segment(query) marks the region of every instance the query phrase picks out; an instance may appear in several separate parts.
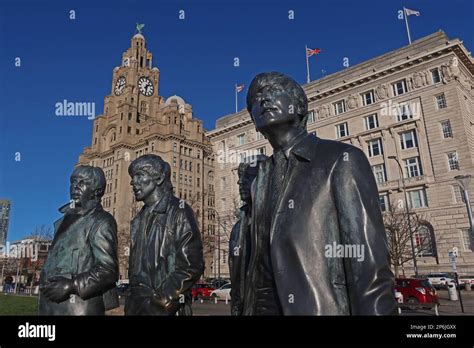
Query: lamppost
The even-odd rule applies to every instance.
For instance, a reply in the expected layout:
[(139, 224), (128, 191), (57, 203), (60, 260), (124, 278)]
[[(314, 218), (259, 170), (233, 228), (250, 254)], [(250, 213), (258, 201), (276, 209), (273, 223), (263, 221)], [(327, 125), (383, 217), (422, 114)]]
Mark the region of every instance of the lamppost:
[(408, 199), (406, 189), (404, 176), (402, 167), (397, 157), (395, 156), (388, 156), (388, 159), (392, 159), (395, 160), (398, 165), (400, 172), (400, 176), (401, 178), (405, 201), (405, 206), (408, 222), (408, 226), (410, 238), (411, 247), (412, 251), (413, 263), (414, 267), (415, 277), (418, 277), (418, 270), (415, 250), (412, 231), (410, 214), (408, 204)]
[(470, 249), (474, 251), (474, 227), (472, 210), (469, 198), (468, 192), (469, 184), (471, 179), (471, 175), (459, 175), (455, 177), (455, 178), (462, 189), (465, 203), (467, 210), (470, 227), (469, 234), (469, 239)]

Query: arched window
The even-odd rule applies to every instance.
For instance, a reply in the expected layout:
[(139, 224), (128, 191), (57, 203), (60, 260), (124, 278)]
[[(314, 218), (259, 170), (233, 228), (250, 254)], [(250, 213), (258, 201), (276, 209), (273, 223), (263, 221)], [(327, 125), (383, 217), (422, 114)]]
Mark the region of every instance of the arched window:
[(422, 222), (418, 227), (414, 234), (414, 243), (417, 250), (417, 255), (420, 257), (436, 257), (437, 255), (436, 242), (433, 227), (427, 222)]

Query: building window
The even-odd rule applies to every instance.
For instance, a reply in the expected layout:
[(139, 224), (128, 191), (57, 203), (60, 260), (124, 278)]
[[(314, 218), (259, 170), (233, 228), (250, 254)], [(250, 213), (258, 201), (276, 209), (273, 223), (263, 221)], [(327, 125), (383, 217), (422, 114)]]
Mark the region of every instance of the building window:
[(431, 232), (430, 227), (422, 223), (418, 228), (414, 235), (415, 240), (414, 241), (415, 246), (418, 251), (418, 256), (423, 257), (430, 257), (435, 256), (435, 242), (433, 239), (434, 235)]
[(173, 152), (175, 152), (176, 154), (177, 150), (177, 143), (174, 142), (173, 145)]
[(453, 138), (453, 135), (450, 120), (445, 120), (441, 122), (443, 137), (444, 138)]
[(411, 148), (418, 147), (417, 140), (416, 131), (414, 130), (410, 130), (412, 131), (405, 132), (400, 134), (401, 149), (403, 150)]
[(453, 187), (454, 201), (456, 203), (461, 203), (465, 204), (465, 199), (464, 194), (462, 188), (458, 185), (456, 184), (451, 187)]
[(364, 106), (367, 106), (373, 104), (375, 101), (374, 95), (374, 91), (372, 90), (369, 91), (362, 94), (362, 101)]
[(315, 119), (314, 118), (314, 111), (310, 111), (308, 114), (308, 119), (307, 123), (314, 123)]
[(183, 182), (183, 174), (180, 174), (179, 177), (179, 183), (182, 184)]
[(406, 81), (404, 80), (402, 80), (392, 84), (393, 92), (394, 96), (398, 96), (407, 92), (407, 88)]
[(131, 121), (132, 115), (132, 113), (128, 113), (128, 121)]
[(262, 148), (258, 148), (258, 154), (265, 155), (266, 153), (266, 148), (264, 147), (260, 147)]
[(200, 187), (200, 178), (198, 177), (196, 182), (196, 186), (199, 187)]
[(173, 181), (176, 182), (176, 172), (173, 172), (172, 178), (173, 176)]
[(397, 121), (399, 122), (404, 120), (411, 119), (413, 118), (413, 114), (412, 112), (409, 104), (403, 104), (396, 108), (397, 110)]
[(238, 143), (239, 147), (240, 145), (244, 145), (245, 143), (245, 134), (241, 134), (237, 136)]
[(183, 169), (183, 159), (180, 159), (180, 169)]
[(379, 164), (381, 165), (376, 165), (372, 166), (372, 170), (373, 172), (377, 183), (382, 183), (386, 181), (386, 176), (385, 165), (383, 164)]
[(413, 157), (405, 160), (404, 159), (405, 165), (405, 178), (417, 177), (423, 175), (422, 168), (420, 164), (419, 157)]
[(365, 130), (369, 130), (379, 127), (377, 114), (372, 114), (374, 115), (371, 115), (364, 117), (364, 120)]
[(461, 232), (461, 243), (464, 251), (472, 251), (471, 246), (471, 239), (469, 233), (469, 229), (463, 229), (459, 232)]
[(437, 68), (431, 70), (431, 73), (433, 84), (436, 84), (441, 82), (441, 78), (440, 76), (439, 69)]
[(428, 206), (426, 196), (425, 190), (424, 189), (420, 189), (418, 190), (410, 191), (408, 192), (409, 200), (409, 208), (414, 209), (418, 208), (427, 207)]
[(368, 151), (369, 157), (373, 157), (375, 156), (382, 155), (383, 154), (382, 141), (379, 137), (378, 139), (375, 139), (368, 142)]
[(448, 153), (447, 154), (449, 170), (459, 170), (459, 161), (458, 156), (456, 151)]
[(344, 137), (349, 135), (348, 130), (348, 126), (346, 121), (345, 123), (344, 123), (337, 125), (336, 126), (336, 133), (338, 138)]
[(389, 204), (388, 195), (386, 194), (381, 194), (383, 195), (379, 195), (379, 204), (382, 212), (385, 212), (389, 210)]
[(197, 166), (197, 173), (200, 173), (200, 163), (198, 163)]
[(131, 128), (129, 125), (127, 128), (127, 133), (130, 134), (131, 134)]
[(265, 138), (264, 137), (261, 133), (257, 131), (256, 133), (257, 137), (256, 135), (257, 140), (261, 140)]
[(437, 108), (438, 110), (442, 109), (447, 108), (447, 105), (444, 93), (436, 96), (435, 97)]
[(240, 152), (240, 162), (238, 163), (245, 163), (246, 159), (246, 152), (242, 152), (241, 154)]
[(177, 159), (176, 156), (173, 156), (173, 167), (176, 167), (177, 163)]
[(346, 110), (345, 106), (345, 102), (346, 101), (342, 100), (335, 103), (334, 104), (335, 115), (338, 115), (344, 113)]

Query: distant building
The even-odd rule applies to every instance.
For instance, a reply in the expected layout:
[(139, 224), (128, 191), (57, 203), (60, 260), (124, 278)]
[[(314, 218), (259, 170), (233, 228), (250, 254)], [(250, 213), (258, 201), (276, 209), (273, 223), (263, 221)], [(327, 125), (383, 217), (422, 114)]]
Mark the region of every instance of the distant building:
[[(322, 138), (332, 139), (352, 144), (364, 150), (370, 162), (378, 186), (381, 211), (390, 210), (390, 204), (403, 200), (404, 191), (402, 183), (405, 181), (409, 207), (425, 217), (425, 224), (414, 238), (416, 243), (422, 239), (430, 242), (429, 249), (417, 258), (420, 273), (452, 270), (447, 254), (454, 246), (459, 249), (458, 271), (462, 273), (472, 273), (474, 269), (474, 253), (470, 246), (469, 225), (467, 213), (460, 189), (454, 177), (458, 175), (474, 174), (474, 131), (473, 82), (474, 64), (473, 59), (461, 40), (449, 38), (440, 31), (401, 48), (314, 81), (303, 86), (308, 97), (310, 114), (307, 129)], [(237, 113), (225, 116), (216, 120), (216, 128), (207, 133), (217, 154), (215, 168), (216, 208), (222, 220), (227, 222), (227, 235), (235, 221), (235, 210), (240, 204), (237, 172), (238, 160), (255, 153), (272, 154), (272, 149), (267, 140), (257, 133), (247, 111), (243, 110)], [(471, 203), (474, 207), (474, 177), (469, 188)], [(402, 166), (402, 179), (397, 162), (390, 156), (395, 156)], [(219, 158), (224, 152), (226, 156), (224, 162)], [(226, 260), (223, 252), (220, 260)]]
[(206, 268), (204, 275), (211, 276), (213, 267), (214, 232), (217, 224), (214, 208), (213, 161), (211, 144), (205, 134), (202, 121), (193, 117), (192, 106), (176, 95), (165, 98), (159, 94), (160, 70), (153, 66), (152, 54), (147, 48), (143, 34), (137, 34), (132, 37), (130, 47), (122, 55), (120, 66), (114, 68), (112, 78), (110, 92), (104, 99), (104, 112), (94, 119), (91, 146), (86, 148), (80, 156), (78, 163), (100, 167), (104, 170), (107, 181), (106, 191), (102, 199), (103, 208), (115, 217), (118, 227), (120, 279), (126, 279), (128, 275), (128, 258), (130, 250), (130, 221), (142, 207), (142, 202), (136, 202), (131, 189), (128, 167), (133, 160), (145, 154), (157, 154), (171, 165), (171, 179), (175, 196), (184, 200), (194, 209), (202, 235)]
[(7, 240), (9, 223), (10, 216), (10, 212), (11, 204), (9, 200), (4, 199), (0, 199), (0, 245), (5, 245)]

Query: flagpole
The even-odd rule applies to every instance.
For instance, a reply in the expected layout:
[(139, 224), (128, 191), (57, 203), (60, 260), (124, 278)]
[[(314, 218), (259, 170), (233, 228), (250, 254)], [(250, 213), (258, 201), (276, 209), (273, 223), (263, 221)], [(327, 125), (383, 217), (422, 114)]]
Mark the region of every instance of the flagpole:
[(404, 15), (406, 26), (407, 33), (410, 46), (411, 44), (411, 39), (409, 27), (408, 22), (408, 18), (406, 17), (408, 17), (406, 12), (406, 8), (404, 7), (403, 7)]
[(305, 51), (306, 59), (307, 75), (307, 83), (310, 83), (310, 77), (309, 62), (307, 50), (307, 45), (305, 45)]
[(234, 89), (235, 93), (235, 113), (239, 112), (238, 111), (238, 97), (237, 88), (237, 84), (236, 84)]

